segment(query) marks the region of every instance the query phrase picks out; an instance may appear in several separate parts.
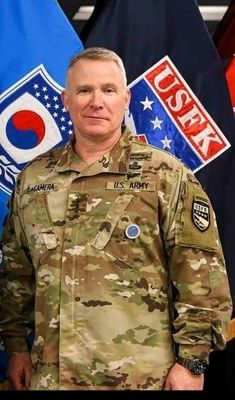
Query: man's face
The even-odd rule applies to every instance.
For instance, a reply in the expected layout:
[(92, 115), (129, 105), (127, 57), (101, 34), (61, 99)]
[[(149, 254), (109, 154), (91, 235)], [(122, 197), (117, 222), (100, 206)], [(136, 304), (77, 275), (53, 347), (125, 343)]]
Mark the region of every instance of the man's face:
[(65, 107), (69, 112), (74, 125), (75, 135), (81, 135), (93, 140), (97, 140), (104, 139), (121, 132), (120, 128), (122, 123), (125, 111), (128, 107), (130, 99), (130, 94), (125, 85), (123, 77), (119, 68), (114, 61), (108, 61), (81, 59), (76, 62), (69, 71), (68, 78), (67, 87), (62, 96)]

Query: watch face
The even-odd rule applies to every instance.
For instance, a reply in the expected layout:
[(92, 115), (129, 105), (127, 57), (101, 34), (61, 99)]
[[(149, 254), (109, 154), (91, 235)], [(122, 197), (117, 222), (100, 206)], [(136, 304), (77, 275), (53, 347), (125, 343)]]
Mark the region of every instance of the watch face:
[(177, 361), (178, 363), (186, 368), (194, 375), (199, 375), (205, 372), (207, 365), (205, 362), (199, 359), (186, 359), (179, 357), (178, 356)]
[(202, 360), (198, 359), (193, 359), (195, 360), (191, 360), (191, 364), (190, 369), (192, 373), (193, 374), (197, 375), (201, 374), (205, 371), (206, 367), (206, 365)]

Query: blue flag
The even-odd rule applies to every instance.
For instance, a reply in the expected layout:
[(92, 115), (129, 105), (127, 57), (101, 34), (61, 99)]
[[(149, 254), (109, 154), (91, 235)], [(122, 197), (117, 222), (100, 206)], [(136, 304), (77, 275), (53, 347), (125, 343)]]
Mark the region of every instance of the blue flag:
[[(53, 0), (42, 0), (38, 1), (26, 0), (9, 0), (0, 2), (0, 24), (1, 28), (0, 43), (0, 112), (1, 116), (0, 123), (0, 232), (1, 235), (2, 225), (7, 212), (7, 203), (14, 186), (16, 177), (19, 172), (31, 159), (53, 147), (58, 146), (67, 141), (72, 131), (72, 123), (61, 101), (60, 94), (65, 84), (65, 77), (67, 66), (71, 58), (82, 50), (82, 44), (57, 2)], [(3, 351), (3, 345), (0, 340), (0, 382), (5, 380), (7, 356)], [(0, 265), (2, 259), (0, 249)]]
[(1, 170), (0, 179), (0, 228), (6, 213), (6, 204), (14, 186), (16, 175), (31, 159), (53, 147), (57, 146), (67, 140), (72, 130), (72, 124), (62, 105), (60, 94), (65, 82), (65, 76), (66, 68), (71, 57), (82, 49), (82, 43), (55, 0), (43, 0), (39, 2), (30, 0), (9, 0), (0, 2), (0, 23), (1, 27), (0, 46), (0, 103), (1, 125), (0, 156), (0, 166)]
[(173, 153), (194, 171), (210, 197), (217, 216), (218, 225), (225, 256), (233, 299), (235, 305), (235, 270), (234, 266), (235, 254), (234, 237), (235, 215), (235, 123), (225, 76), (217, 52), (200, 13), (197, 3), (193, 0), (147, 0), (143, 1), (129, 0), (97, 0), (95, 9), (80, 35), (85, 47), (96, 46), (106, 47), (117, 52), (124, 61), (132, 96), (129, 113), (125, 120), (141, 139)]

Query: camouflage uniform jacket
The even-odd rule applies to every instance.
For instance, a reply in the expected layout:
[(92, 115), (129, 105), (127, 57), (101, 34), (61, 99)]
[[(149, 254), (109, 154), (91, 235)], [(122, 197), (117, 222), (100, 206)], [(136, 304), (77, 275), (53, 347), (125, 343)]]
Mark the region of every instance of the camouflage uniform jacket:
[(175, 359), (175, 345), (181, 356), (207, 358), (211, 348), (223, 349), (225, 342), (225, 334), (231, 311), (231, 303), (226, 272), (213, 212), (207, 196), (192, 173), (174, 157), (165, 152), (140, 142), (127, 129), (111, 152), (87, 167), (74, 152), (71, 140), (64, 148), (51, 151), (33, 161), (19, 177), (12, 203), (12, 209), (5, 232), (6, 285), (3, 294), (1, 315), (1, 328), (9, 352), (26, 350), (25, 339), (29, 328), (35, 319), (35, 339), (32, 351), (32, 360), (34, 365), (32, 389), (59, 389), (94, 390), (135, 389), (156, 390), (162, 388), (166, 376)]

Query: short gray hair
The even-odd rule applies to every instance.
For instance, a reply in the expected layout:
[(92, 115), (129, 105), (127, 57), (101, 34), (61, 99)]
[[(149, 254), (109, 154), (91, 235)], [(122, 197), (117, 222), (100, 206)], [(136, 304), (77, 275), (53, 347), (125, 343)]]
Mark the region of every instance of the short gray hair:
[(105, 61), (112, 61), (116, 63), (116, 64), (119, 68), (123, 77), (124, 83), (126, 87), (127, 83), (127, 80), (125, 68), (122, 60), (118, 55), (118, 54), (113, 51), (110, 50), (102, 47), (91, 47), (84, 50), (73, 57), (70, 62), (68, 66), (68, 71), (71, 69), (76, 62), (82, 59), (100, 60)]

